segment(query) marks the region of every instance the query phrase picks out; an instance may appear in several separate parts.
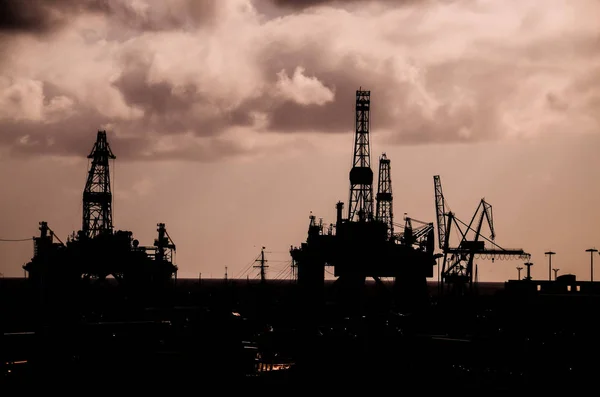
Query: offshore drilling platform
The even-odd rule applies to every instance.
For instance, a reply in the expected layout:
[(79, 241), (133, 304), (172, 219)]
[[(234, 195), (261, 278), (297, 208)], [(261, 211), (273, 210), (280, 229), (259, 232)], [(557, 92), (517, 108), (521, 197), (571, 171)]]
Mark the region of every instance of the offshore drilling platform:
[(34, 255), (30, 262), (23, 266), (32, 284), (47, 292), (69, 291), (83, 284), (96, 283), (112, 278), (129, 291), (155, 289), (167, 286), (176, 278), (177, 267), (173, 262), (176, 247), (169, 235), (163, 222), (157, 224), (158, 235), (153, 246), (140, 246), (138, 240), (134, 239), (132, 231), (114, 230), (112, 214), (112, 198), (109, 161), (116, 159), (107, 140), (106, 131), (98, 131), (96, 141), (88, 157), (91, 161), (83, 194), (83, 206), (82, 229), (72, 234), (64, 243), (59, 239), (45, 221), (40, 222), (40, 235), (34, 239)]
[(384, 153), (380, 158), (377, 194), (373, 194), (373, 173), (370, 163), (370, 92), (361, 89), (356, 92), (355, 133), (353, 164), (349, 174), (350, 190), (347, 216), (343, 214), (344, 202), (336, 203), (337, 216), (336, 222), (325, 229), (322, 221), (317, 221), (315, 216), (311, 214), (307, 240), (298, 247), (291, 247), (290, 253), (297, 270), (298, 285), (308, 303), (318, 304), (322, 301), (326, 267), (333, 267), (336, 289), (339, 293), (337, 301), (350, 306), (350, 311), (360, 306), (361, 295), (367, 278), (372, 278), (379, 285), (387, 289), (381, 278), (393, 278), (392, 296), (395, 305), (409, 309), (425, 304), (428, 296), (426, 279), (433, 276), (434, 256), (434, 223), (426, 223), (406, 217), (403, 233), (394, 234), (391, 162)]
[[(356, 125), (347, 214), (341, 201), (336, 204), (337, 220), (327, 226), (311, 214), (306, 242), (290, 249), (293, 268), (297, 269), (297, 285), (289, 286), (266, 284), (264, 246), (260, 258), (261, 285), (231, 282), (205, 283), (200, 280), (180, 284), (175, 306), (170, 307), (159, 292), (176, 281), (177, 267), (174, 263), (175, 246), (163, 223), (158, 223), (158, 237), (152, 246), (140, 246), (130, 231), (113, 230), (109, 161), (115, 159), (103, 130), (98, 133), (83, 194), (82, 228), (63, 243), (45, 222), (40, 222), (40, 235), (34, 239), (34, 257), (24, 267), (33, 286), (41, 288), (44, 309), (74, 302), (84, 307), (77, 299), (113, 278), (129, 298), (148, 291), (162, 307), (143, 305), (142, 310), (122, 311), (113, 317), (112, 306), (100, 307), (108, 296), (100, 294), (75, 321), (53, 321), (50, 327), (33, 327), (34, 332), (3, 333), (10, 341), (0, 353), (0, 363), (6, 366), (3, 376), (23, 366), (24, 384), (49, 384), (48, 380), (58, 379), (62, 390), (66, 381), (81, 381), (84, 388), (101, 379), (111, 379), (110, 386), (126, 383), (138, 387), (151, 379), (151, 387), (189, 382), (192, 388), (215, 380), (262, 387), (272, 378), (274, 384), (312, 387), (314, 383), (334, 382), (336, 391), (390, 379), (408, 389), (423, 387), (422, 379), (436, 376), (428, 391), (447, 392), (447, 385), (460, 388), (464, 396), (513, 385), (520, 392), (523, 384), (539, 395), (540, 385), (555, 388), (562, 375), (569, 390), (594, 374), (586, 363), (595, 346), (598, 294), (593, 295), (594, 285), (557, 280), (544, 285), (528, 276), (513, 283), (517, 294), (497, 294), (469, 299), (429, 301), (427, 278), (433, 277), (436, 260), (444, 258), (438, 269), (441, 285), (462, 298), (470, 293), (477, 282), (477, 259), (526, 259), (529, 271), (530, 255), (521, 249), (504, 249), (496, 244), (491, 205), (482, 198), (470, 222), (463, 222), (448, 207), (439, 175), (434, 176), (435, 203), (437, 226), (405, 216), (403, 225), (394, 224), (391, 161), (385, 153), (380, 155), (376, 194), (370, 160), (370, 92), (359, 89), (356, 94)], [(367, 278), (373, 278), (377, 291), (390, 292), (395, 310), (363, 310)], [(318, 314), (330, 291), (343, 316), (312, 320), (301, 315)], [(20, 320), (22, 301), (6, 293), (12, 309), (9, 314)], [(325, 290), (325, 272), (333, 267), (334, 288)], [(117, 300), (117, 311), (132, 300)], [(304, 312), (298, 317), (290, 307), (301, 307)], [(434, 253), (436, 229), (440, 253)], [(394, 278), (390, 290), (384, 278)], [(483, 226), (489, 227), (490, 237), (484, 236)], [(43, 313), (54, 319), (56, 312)]]

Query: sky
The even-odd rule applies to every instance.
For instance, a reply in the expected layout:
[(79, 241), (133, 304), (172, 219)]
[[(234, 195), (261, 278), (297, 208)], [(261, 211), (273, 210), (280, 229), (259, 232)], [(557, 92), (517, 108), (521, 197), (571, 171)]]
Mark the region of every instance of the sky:
[[(245, 273), (265, 246), (268, 263), (267, 278), (285, 273), (290, 259), (289, 248), (305, 241), (311, 212), (326, 223), (335, 222), (335, 202), (348, 200), (353, 147), (355, 90), (371, 90), (371, 166), (376, 171), (379, 157), (384, 151), (391, 162), (395, 221), (401, 224), (403, 215), (435, 223), (434, 175), (440, 175), (446, 201), (458, 218), (468, 223), (482, 198), (492, 205), (497, 245), (506, 248), (521, 248), (531, 254), (532, 277), (547, 280), (549, 263), (544, 251), (553, 250), (552, 267), (589, 281), (591, 258), (586, 249), (600, 246), (600, 158), (600, 24), (600, 4), (595, 0), (430, 0), (310, 0), (4, 0), (0, 2), (0, 178), (4, 187), (0, 191), (0, 239), (26, 239), (38, 234), (38, 223), (45, 220), (61, 240), (81, 228), (83, 192), (90, 153), (98, 130), (106, 130), (115, 159), (112, 166), (115, 229), (132, 231), (142, 245), (153, 245), (157, 223), (164, 222), (177, 248), (176, 260), (180, 278), (220, 277), (258, 276), (257, 268)], [(23, 277), (22, 265), (33, 256), (33, 242), (0, 242), (0, 272), (6, 277)], [(492, 261), (477, 261), (480, 281), (503, 281), (516, 278), (523, 260)]]

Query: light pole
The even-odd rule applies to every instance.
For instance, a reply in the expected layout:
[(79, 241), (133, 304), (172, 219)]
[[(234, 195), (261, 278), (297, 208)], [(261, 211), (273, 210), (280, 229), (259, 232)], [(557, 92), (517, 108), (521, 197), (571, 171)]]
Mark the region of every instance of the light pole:
[(586, 252), (590, 252), (590, 256), (591, 262), (590, 267), (591, 279), (592, 284), (593, 282), (593, 256), (594, 252), (598, 252), (598, 250), (594, 248), (589, 248), (591, 249), (587, 249)]
[(527, 274), (526, 278), (529, 282), (531, 279), (530, 268), (533, 264), (534, 263), (528, 262), (523, 264), (527, 267)]
[(516, 268), (518, 271), (518, 280), (521, 280), (521, 275), (520, 277), (521, 271), (524, 268), (522, 267), (517, 266)]
[(544, 255), (548, 255), (549, 259), (549, 281), (551, 281), (552, 280), (551, 275), (552, 266), (551, 265), (551, 258), (555, 253), (556, 252), (548, 251), (544, 253), (546, 254)]
[(552, 269), (555, 273), (554, 278), (556, 281), (557, 277), (557, 272), (561, 269), (555, 268), (553, 269)]

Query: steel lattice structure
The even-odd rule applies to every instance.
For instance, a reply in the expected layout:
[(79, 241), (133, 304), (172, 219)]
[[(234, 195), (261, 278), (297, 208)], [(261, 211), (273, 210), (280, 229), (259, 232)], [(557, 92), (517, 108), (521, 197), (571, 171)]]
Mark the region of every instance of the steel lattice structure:
[(394, 235), (393, 212), (393, 199), (392, 192), (391, 169), (391, 164), (385, 153), (383, 153), (379, 160), (379, 168), (378, 187), (376, 209), (376, 219), (386, 224), (388, 228), (388, 239), (391, 239)]
[(350, 195), (348, 211), (348, 221), (369, 221), (373, 219), (373, 173), (370, 167), (369, 130), (370, 124), (370, 91), (364, 91), (360, 88), (356, 93), (356, 117), (355, 121), (356, 127), (353, 161), (353, 166), (349, 174), (350, 184)]
[(117, 158), (112, 152), (108, 143), (106, 135), (106, 131), (98, 131), (97, 135), (97, 139), (88, 158), (92, 160), (88, 172), (88, 176), (83, 194), (83, 216), (82, 231), (85, 236), (92, 238), (103, 233), (112, 233), (113, 229), (112, 218), (112, 196), (110, 183), (109, 160)]

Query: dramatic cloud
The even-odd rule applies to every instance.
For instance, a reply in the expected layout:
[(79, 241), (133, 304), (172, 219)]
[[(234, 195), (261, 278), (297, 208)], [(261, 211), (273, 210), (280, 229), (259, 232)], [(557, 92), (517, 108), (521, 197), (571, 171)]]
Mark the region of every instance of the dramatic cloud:
[(141, 30), (161, 30), (193, 28), (210, 21), (216, 17), (216, 2), (212, 0), (197, 1), (193, 0), (171, 0), (167, 2), (156, 0), (138, 1), (108, 0), (3, 0), (0, 3), (0, 31), (38, 33), (45, 33), (59, 29), (67, 25), (71, 19), (85, 13), (91, 13), (106, 16), (114, 23)]
[(85, 1), (51, 0), (2, 0), (0, 3), (0, 31), (29, 32), (45, 32), (67, 23), (69, 16), (75, 15), (82, 11), (90, 3)]
[[(372, 127), (400, 145), (436, 142), (468, 142), (516, 137), (534, 137), (548, 132), (579, 133), (597, 132), (600, 125), (600, 28), (594, 16), (600, 15), (600, 5), (592, 0), (569, 3), (551, 0), (542, 6), (536, 1), (313, 1), (247, 0), (195, 1), (121, 0), (85, 1), (63, 0), (0, 3), (0, 50), (4, 54), (0, 66), (0, 144), (15, 154), (41, 153), (80, 155), (88, 150), (96, 128), (108, 128), (120, 149), (121, 158), (169, 158), (207, 160), (282, 147), (297, 142), (298, 133), (335, 133), (352, 131), (355, 92), (360, 86), (372, 92)], [(276, 145), (270, 143), (279, 134)]]
[(381, 3), (387, 3), (395, 5), (405, 4), (411, 2), (419, 2), (423, 3), (428, 2), (432, 2), (455, 1), (453, 0), (265, 0), (270, 2), (279, 7), (286, 7), (294, 9), (304, 9), (309, 7), (321, 5), (342, 6), (346, 6), (355, 4), (374, 3), (380, 2)]

